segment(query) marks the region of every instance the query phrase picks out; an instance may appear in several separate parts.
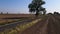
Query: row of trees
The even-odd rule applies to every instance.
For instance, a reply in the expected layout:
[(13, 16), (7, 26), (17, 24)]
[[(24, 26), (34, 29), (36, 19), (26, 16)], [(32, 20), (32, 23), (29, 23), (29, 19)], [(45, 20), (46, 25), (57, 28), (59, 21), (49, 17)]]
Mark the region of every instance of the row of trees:
[(56, 12), (52, 13), (48, 13), (48, 15), (60, 15), (60, 13), (59, 12)]
[(34, 14), (34, 11), (36, 16), (37, 16), (41, 13), (46, 14), (46, 12), (45, 8), (42, 7), (43, 3), (44, 4), (46, 3), (42, 0), (34, 0), (28, 5), (29, 11), (29, 12), (33, 12)]
[[(0, 14), (4, 14), (2, 11)], [(9, 12), (5, 13), (8, 14), (8, 13)]]
[(55, 16), (56, 14), (59, 15), (60, 15), (60, 13), (58, 12), (54, 12)]

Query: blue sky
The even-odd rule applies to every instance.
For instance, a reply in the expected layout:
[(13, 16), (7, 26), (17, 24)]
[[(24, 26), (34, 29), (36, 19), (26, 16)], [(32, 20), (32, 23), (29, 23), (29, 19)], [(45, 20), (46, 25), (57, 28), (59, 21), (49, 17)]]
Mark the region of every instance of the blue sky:
[[(28, 10), (29, 12), (28, 8), (28, 4), (31, 3), (32, 0), (0, 0), (0, 12), (7, 13), (7, 12), (10, 13), (29, 13)], [(47, 13), (52, 12), (53, 13), (55, 11), (59, 12), (60, 10), (60, 0), (43, 0), (47, 3), (42, 6), (45, 7), (47, 11)]]
[(47, 3), (43, 6), (46, 8), (47, 12), (48, 14), (48, 12), (52, 12), (53, 13), (55, 11), (60, 13), (60, 0), (43, 0)]

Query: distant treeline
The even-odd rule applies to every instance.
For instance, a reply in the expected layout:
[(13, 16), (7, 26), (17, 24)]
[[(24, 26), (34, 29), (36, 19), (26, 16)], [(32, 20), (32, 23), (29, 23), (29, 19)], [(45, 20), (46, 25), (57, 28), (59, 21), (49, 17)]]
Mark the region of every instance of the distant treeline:
[(6, 13), (0, 12), (0, 14), (8, 14), (8, 12)]
[(60, 15), (60, 13), (59, 12), (56, 12), (52, 13), (47, 13), (50, 15)]

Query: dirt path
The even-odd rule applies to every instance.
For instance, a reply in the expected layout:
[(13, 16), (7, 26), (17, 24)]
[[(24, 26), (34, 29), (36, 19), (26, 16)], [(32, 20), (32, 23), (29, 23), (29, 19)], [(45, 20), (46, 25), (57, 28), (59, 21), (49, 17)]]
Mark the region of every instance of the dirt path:
[(55, 19), (59, 17), (50, 16), (49, 17), (41, 21), (29, 28), (18, 34), (60, 34), (60, 23), (59, 19)]
[[(31, 27), (27, 29), (21, 33), (20, 34), (46, 34), (47, 32), (47, 28), (48, 20), (46, 19), (44, 20), (38, 22), (38, 23)], [(43, 32), (44, 32), (45, 33), (43, 33)]]
[(49, 15), (48, 26), (47, 30), (48, 28), (48, 34), (60, 34), (60, 17), (59, 19), (60, 16), (55, 16), (51, 15), (50, 17)]

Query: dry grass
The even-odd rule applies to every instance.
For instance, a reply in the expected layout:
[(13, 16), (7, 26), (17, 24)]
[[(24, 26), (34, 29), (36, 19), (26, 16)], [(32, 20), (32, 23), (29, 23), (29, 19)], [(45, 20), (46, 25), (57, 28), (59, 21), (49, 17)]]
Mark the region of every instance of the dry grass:
[(0, 14), (0, 18), (14, 18), (17, 17), (15, 18), (26, 17), (34, 17), (34, 15), (32, 14)]
[(13, 22), (20, 21), (22, 19), (0, 19), (0, 24), (2, 25), (3, 24), (7, 24)]
[(4, 32), (0, 32), (0, 34), (19, 34), (17, 33), (21, 32), (30, 27), (37, 23), (37, 22), (41, 20), (42, 19), (39, 19), (35, 20), (26, 24), (23, 24), (22, 26), (22, 24), (18, 26), (15, 26), (17, 27), (9, 30), (5, 30)]

